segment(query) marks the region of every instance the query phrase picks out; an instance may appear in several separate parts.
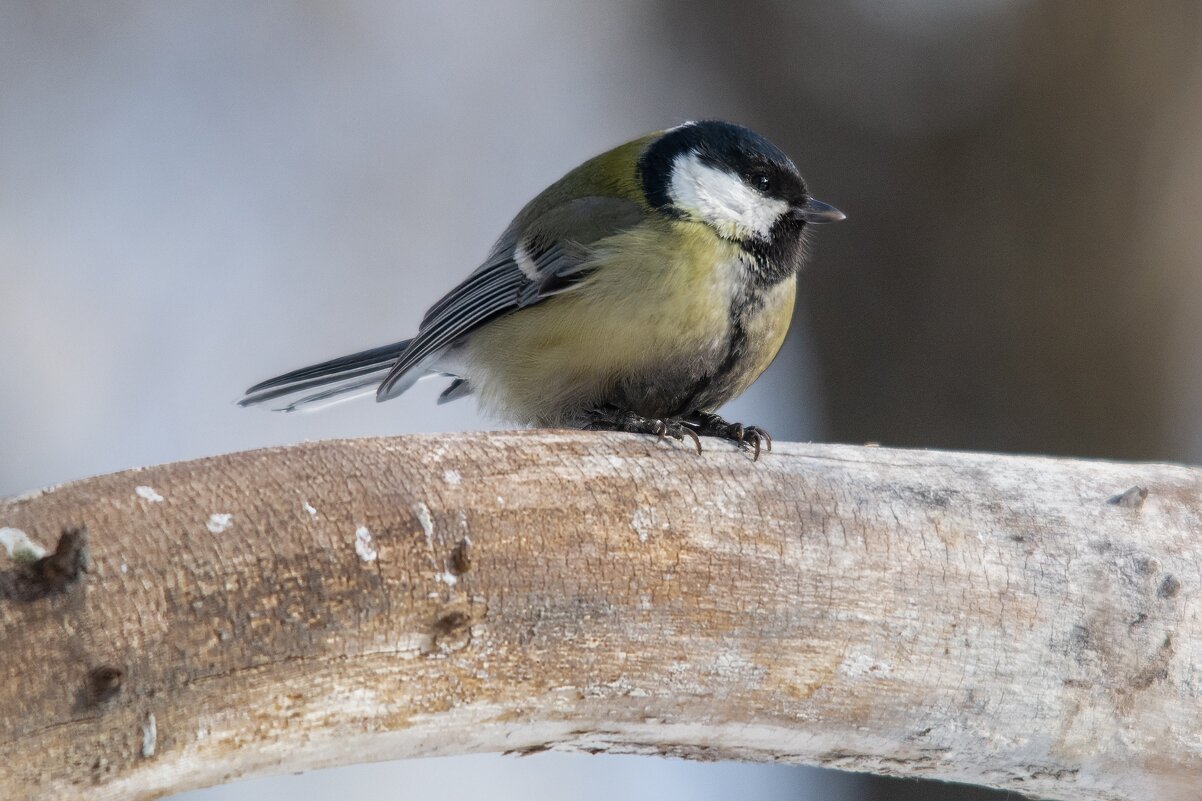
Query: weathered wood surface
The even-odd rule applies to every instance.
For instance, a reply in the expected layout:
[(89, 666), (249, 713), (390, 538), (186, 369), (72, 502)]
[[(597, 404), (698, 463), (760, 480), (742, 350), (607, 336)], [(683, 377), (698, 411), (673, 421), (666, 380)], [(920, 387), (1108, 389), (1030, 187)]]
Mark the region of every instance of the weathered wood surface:
[(0, 503), (0, 526), (51, 549), (63, 529), (87, 526), (90, 572), (41, 598), (31, 569), (0, 558), (0, 792), (4, 799), (145, 799), (252, 775), (398, 757), (555, 748), (808, 763), (862, 771), (960, 780), (1062, 799), (1202, 799), (1202, 471), (1186, 467), (782, 443), (758, 462), (713, 441), (703, 456), (646, 438), (561, 432), (512, 432), (312, 443), (105, 475)]

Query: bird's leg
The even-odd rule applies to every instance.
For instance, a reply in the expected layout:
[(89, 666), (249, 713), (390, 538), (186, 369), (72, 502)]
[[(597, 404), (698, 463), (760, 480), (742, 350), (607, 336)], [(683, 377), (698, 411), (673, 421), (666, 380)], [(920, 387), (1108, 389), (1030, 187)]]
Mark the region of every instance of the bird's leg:
[(696, 412), (684, 418), (683, 422), (702, 436), (709, 436), (736, 441), (741, 448), (754, 447), (754, 460), (758, 460), (762, 445), (764, 450), (772, 451), (772, 437), (764, 430), (756, 426), (745, 426), (740, 423), (728, 422), (716, 414), (705, 412)]
[(698, 453), (702, 453), (698, 433), (678, 419), (672, 418), (647, 418), (630, 411), (609, 407), (602, 407), (588, 412), (584, 428), (591, 430), (601, 430), (654, 435), (661, 439), (668, 437), (681, 441), (688, 437), (692, 439)]

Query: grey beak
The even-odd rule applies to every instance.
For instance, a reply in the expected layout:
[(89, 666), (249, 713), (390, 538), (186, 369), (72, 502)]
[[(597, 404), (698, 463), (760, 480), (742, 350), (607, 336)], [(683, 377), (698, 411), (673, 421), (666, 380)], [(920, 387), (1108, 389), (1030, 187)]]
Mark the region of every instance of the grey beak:
[(808, 223), (824, 223), (837, 222), (846, 219), (846, 215), (829, 204), (809, 197), (804, 204), (795, 210), (798, 217)]

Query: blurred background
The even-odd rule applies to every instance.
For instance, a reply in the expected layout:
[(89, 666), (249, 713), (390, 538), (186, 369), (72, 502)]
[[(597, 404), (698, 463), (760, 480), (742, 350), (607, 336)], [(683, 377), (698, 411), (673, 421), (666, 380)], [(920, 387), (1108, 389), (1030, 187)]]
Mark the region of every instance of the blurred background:
[[(1183, 0), (1144, 5), (1116, 0), (741, 0), (279, 3), (9, 2), (0, 6), (0, 496), (121, 468), (309, 439), (488, 427), (469, 401), (436, 408), (431, 384), (387, 405), (353, 402), (313, 415), (275, 415), (231, 404), (245, 386), (282, 370), (408, 336), (426, 306), (470, 270), (525, 200), (584, 158), (649, 130), (704, 116), (736, 120), (759, 130), (792, 154), (818, 196), (849, 213), (849, 222), (821, 229), (787, 348), (766, 376), (728, 410), (785, 438), (1202, 462), (1202, 56), (1202, 4)], [(806, 769), (551, 754), (523, 759), (456, 757), (452, 772), (414, 761), (264, 779), (179, 796), (180, 801), (437, 798), (610, 799), (983, 799), (995, 796), (966, 788), (883, 781)]]

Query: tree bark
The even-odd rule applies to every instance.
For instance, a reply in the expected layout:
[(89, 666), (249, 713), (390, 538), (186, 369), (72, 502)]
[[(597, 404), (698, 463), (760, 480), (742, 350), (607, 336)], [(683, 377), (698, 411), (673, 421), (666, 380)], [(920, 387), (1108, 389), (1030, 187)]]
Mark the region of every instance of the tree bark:
[[(0, 560), (0, 792), (5, 799), (146, 799), (248, 776), (383, 759), (488, 751), (534, 752), (549, 748), (813, 764), (859, 771), (962, 781), (1063, 799), (1198, 799), (1202, 785), (1202, 471), (1187, 467), (784, 443), (758, 460), (709, 440), (704, 455), (648, 438), (563, 432), (508, 432), (310, 443), (122, 472), (0, 502), (0, 532), (26, 563)], [(30, 562), (65, 532), (58, 554)]]

